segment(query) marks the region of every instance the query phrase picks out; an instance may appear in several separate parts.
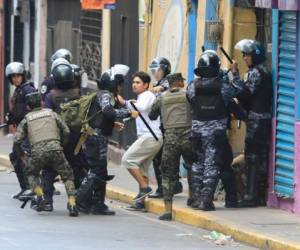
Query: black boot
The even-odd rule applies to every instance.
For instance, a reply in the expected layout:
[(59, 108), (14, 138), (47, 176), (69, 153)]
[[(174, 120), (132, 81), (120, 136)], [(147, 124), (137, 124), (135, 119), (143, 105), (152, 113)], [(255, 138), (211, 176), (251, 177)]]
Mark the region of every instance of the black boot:
[(44, 198), (43, 196), (39, 196), (38, 198), (37, 196), (36, 203), (36, 211), (39, 212), (46, 211), (46, 206), (47, 202)]
[(96, 176), (95, 174), (89, 171), (88, 175), (84, 179), (76, 193), (76, 202), (78, 210), (86, 214), (90, 213), (90, 210), (92, 206), (92, 201), (94, 185), (95, 180)]
[(115, 211), (110, 210), (108, 206), (106, 204), (105, 206), (106, 187), (106, 183), (104, 182), (98, 182), (95, 184), (95, 188), (93, 196), (93, 205), (91, 211), (94, 215), (106, 215), (111, 216), (115, 215)]
[(236, 185), (236, 181), (234, 172), (232, 168), (230, 167), (231, 168), (221, 170), (221, 179), (224, 187), (225, 193), (225, 207), (228, 208), (234, 208), (238, 207), (237, 189)]
[(239, 205), (241, 207), (257, 207), (258, 205), (257, 193), (258, 191), (258, 182), (257, 171), (258, 167), (257, 165), (253, 163), (248, 165), (247, 187), (247, 193), (242, 200)]

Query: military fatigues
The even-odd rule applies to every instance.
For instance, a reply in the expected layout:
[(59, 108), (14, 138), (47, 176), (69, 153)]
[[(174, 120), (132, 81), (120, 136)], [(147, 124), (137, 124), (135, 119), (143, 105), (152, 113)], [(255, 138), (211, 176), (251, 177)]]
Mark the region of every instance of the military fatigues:
[(61, 144), (67, 140), (69, 135), (69, 129), (59, 116), (50, 109), (36, 109), (26, 115), (24, 120), (20, 124), (17, 131), (14, 143), (17, 149), (19, 155), (22, 155), (22, 151), (20, 145), (23, 139), (27, 137), (32, 147), (31, 154), (28, 159), (28, 163), (26, 170), (31, 187), (35, 190), (40, 184), (39, 178), (41, 169), (51, 166), (60, 175), (65, 185), (68, 196), (75, 196), (75, 188), (73, 180), (73, 173), (68, 163), (65, 158)]
[[(267, 176), (268, 153), (270, 141), (271, 125), (271, 112), (272, 90), (272, 85), (271, 76), (264, 65), (259, 65), (249, 69), (244, 82), (244, 91), (238, 96), (239, 100), (243, 106), (248, 112), (248, 118), (246, 122), (245, 156), (246, 166), (248, 170), (247, 199), (253, 201), (258, 204), (265, 205), (266, 196)], [(237, 83), (242, 82), (237, 71), (234, 75), (233, 83)]]
[[(84, 154), (82, 150), (76, 155), (74, 155), (74, 150), (79, 140), (80, 135), (71, 130), (68, 141), (64, 148), (64, 152), (65, 156), (71, 167), (73, 171), (75, 180), (75, 186), (77, 190), (80, 185), (86, 174), (85, 168), (87, 164)], [(44, 106), (53, 110), (58, 113), (60, 113), (60, 105), (73, 100), (80, 98), (80, 88), (63, 89), (59, 89), (55, 88), (50, 90), (50, 92), (45, 96)], [(49, 167), (43, 170), (42, 175), (42, 184), (45, 194), (45, 199), (51, 202), (53, 201), (54, 183), (55, 179), (58, 174), (53, 168)]]
[[(12, 100), (12, 109), (9, 116), (9, 122), (17, 126), (18, 126), (21, 121), (28, 112), (27, 104), (25, 96), (28, 94), (36, 91), (34, 85), (30, 82), (27, 82), (16, 88), (13, 95)], [(24, 169), (25, 167), (23, 162), (17, 154), (14, 146), (12, 152), (9, 156), (11, 162), (14, 167), (21, 189), (24, 190), (29, 189), (29, 185), (27, 179), (24, 174)], [(30, 146), (28, 142), (27, 138), (24, 138), (21, 145), (24, 151), (30, 152)]]
[(97, 112), (102, 111), (91, 120), (90, 120), (89, 124), (95, 131), (95, 135), (89, 136), (84, 146), (84, 150), (87, 160), (89, 168), (90, 169), (87, 176), (80, 187), (77, 194), (78, 204), (83, 212), (83, 208), (88, 213), (92, 207), (94, 213), (108, 209), (105, 204), (106, 186), (106, 181), (109, 181), (112, 177), (108, 175), (107, 166), (107, 158), (108, 136), (112, 135), (115, 120), (118, 118), (125, 118), (131, 116), (131, 111), (125, 108), (115, 109), (116, 104), (113, 95), (109, 92), (101, 89), (97, 94), (96, 100), (92, 103), (88, 117)]
[(187, 95), (191, 105), (193, 113), (192, 122), (192, 137), (194, 150), (197, 155), (197, 161), (192, 165), (191, 174), (191, 187), (195, 204), (203, 202), (207, 204), (212, 203), (214, 192), (219, 179), (220, 168), (223, 163), (223, 146), (229, 142), (226, 133), (228, 121), (228, 102), (241, 91), (241, 87), (238, 85), (234, 86), (228, 84), (225, 80), (218, 77), (210, 78), (201, 78), (201, 77), (194, 80), (188, 87)]
[(165, 202), (171, 202), (174, 194), (174, 189), (179, 175), (180, 157), (182, 156), (186, 163), (191, 165), (193, 158), (193, 156), (190, 138), (191, 130), (191, 109), (186, 97), (186, 92), (181, 89), (174, 88), (163, 93), (157, 100), (152, 107), (151, 111), (149, 114), (149, 118), (155, 120), (159, 116), (161, 116), (161, 120), (165, 131), (161, 166), (163, 193)]

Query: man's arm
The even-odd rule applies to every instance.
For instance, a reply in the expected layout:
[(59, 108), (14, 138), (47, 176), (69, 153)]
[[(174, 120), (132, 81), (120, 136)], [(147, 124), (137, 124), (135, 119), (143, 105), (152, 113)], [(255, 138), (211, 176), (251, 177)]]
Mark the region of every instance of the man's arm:
[(61, 140), (63, 145), (66, 145), (68, 141), (70, 133), (70, 131), (67, 125), (66, 124), (62, 119), (57, 113), (53, 112), (54, 113), (54, 117), (56, 121), (58, 127), (61, 133)]
[(18, 126), (15, 136), (14, 141), (14, 146), (16, 151), (19, 156), (23, 155), (24, 153), (21, 146), (22, 142), (27, 136), (27, 123), (26, 119), (23, 119)]
[(161, 104), (161, 97), (159, 97), (154, 103), (151, 108), (149, 115), (148, 115), (151, 120), (156, 120), (161, 114), (160, 110)]
[(111, 120), (115, 120), (117, 118), (126, 118), (131, 116), (131, 111), (127, 108), (121, 108), (115, 109), (112, 104), (112, 97), (108, 94), (104, 94), (100, 97), (98, 97), (98, 101), (100, 105), (100, 107), (102, 111), (104, 116), (105, 116)]

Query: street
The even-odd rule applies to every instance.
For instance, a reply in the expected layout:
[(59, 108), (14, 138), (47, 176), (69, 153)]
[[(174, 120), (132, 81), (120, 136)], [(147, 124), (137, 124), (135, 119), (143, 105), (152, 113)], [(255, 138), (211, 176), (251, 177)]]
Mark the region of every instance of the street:
[(69, 217), (66, 209), (66, 198), (63, 184), (58, 183), (56, 186), (63, 194), (59, 196), (55, 196), (54, 207), (54, 212), (50, 213), (42, 213), (38, 214), (27, 206), (24, 210), (20, 208), (21, 202), (11, 199), (11, 195), (18, 191), (16, 180), (14, 173), (9, 174), (6, 171), (0, 172), (0, 222), (0, 250), (15, 250), (19, 249), (26, 250), (51, 250), (55, 249), (66, 250), (75, 250), (84, 249), (88, 250), (99, 249), (227, 249), (255, 249), (235, 242), (231, 243), (227, 246), (218, 246), (208, 240), (203, 238), (204, 235), (209, 235), (208, 231), (188, 226), (175, 222), (167, 223), (158, 221), (155, 215), (149, 213), (129, 212), (123, 208), (127, 205), (112, 201), (108, 201), (109, 206), (115, 210), (117, 214), (113, 217), (94, 216), (81, 214), (79, 218), (73, 218)]

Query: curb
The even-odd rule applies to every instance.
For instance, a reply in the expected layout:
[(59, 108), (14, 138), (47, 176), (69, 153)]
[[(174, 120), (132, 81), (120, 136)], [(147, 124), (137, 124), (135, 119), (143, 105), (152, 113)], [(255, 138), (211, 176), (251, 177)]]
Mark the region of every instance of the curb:
[[(236, 240), (261, 249), (280, 250), (300, 250), (300, 246), (299, 243), (282, 239), (266, 233), (262, 234), (262, 233), (234, 223), (228, 220), (223, 219), (217, 216), (212, 213), (192, 210), (184, 207), (174, 206), (173, 209), (173, 219), (179, 222), (208, 230), (214, 230), (223, 234), (232, 236)], [(135, 194), (126, 190), (108, 184), (107, 193), (107, 197), (111, 199), (131, 204)], [(163, 201), (157, 200), (146, 200), (146, 206), (148, 211), (155, 214), (159, 214), (163, 213), (164, 209)], [(11, 165), (8, 156), (0, 154), (0, 164), (10, 169)]]
[[(211, 213), (196, 211), (183, 207), (177, 206), (173, 206), (173, 219), (177, 221), (185, 224), (194, 226), (209, 230), (214, 230), (218, 232), (222, 233), (226, 235), (230, 235), (236, 240), (256, 247), (262, 249), (283, 250), (281, 249), (290, 250), (299, 250), (300, 246), (299, 243), (279, 238), (269, 234), (262, 234), (261, 232), (253, 230), (231, 222), (227, 220), (220, 218), (216, 216)], [(134, 198), (135, 194), (127, 191), (120, 188), (109, 185), (107, 189), (107, 197), (116, 200), (127, 203), (132, 203), (132, 199)], [(148, 211), (155, 214), (159, 214), (163, 213), (164, 209), (164, 205), (162, 201), (156, 200), (147, 200), (146, 205)]]

